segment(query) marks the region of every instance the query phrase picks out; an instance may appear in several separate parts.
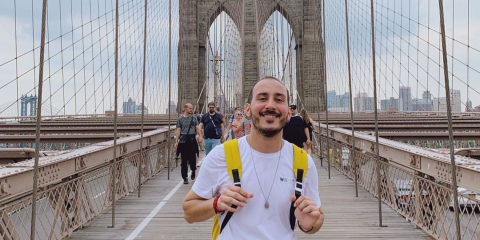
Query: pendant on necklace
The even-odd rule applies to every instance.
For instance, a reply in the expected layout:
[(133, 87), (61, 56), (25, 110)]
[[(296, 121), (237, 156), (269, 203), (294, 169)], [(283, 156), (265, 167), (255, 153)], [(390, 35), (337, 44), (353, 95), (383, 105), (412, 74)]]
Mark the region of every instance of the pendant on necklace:
[(267, 210), (269, 208), (269, 204), (268, 201), (266, 201), (264, 206)]

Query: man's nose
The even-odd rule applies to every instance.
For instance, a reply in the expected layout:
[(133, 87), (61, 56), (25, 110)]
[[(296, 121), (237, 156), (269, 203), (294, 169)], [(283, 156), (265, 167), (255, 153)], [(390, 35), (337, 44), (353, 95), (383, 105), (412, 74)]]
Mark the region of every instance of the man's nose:
[(270, 110), (275, 109), (276, 109), (276, 103), (274, 98), (270, 98), (266, 103), (265, 108)]

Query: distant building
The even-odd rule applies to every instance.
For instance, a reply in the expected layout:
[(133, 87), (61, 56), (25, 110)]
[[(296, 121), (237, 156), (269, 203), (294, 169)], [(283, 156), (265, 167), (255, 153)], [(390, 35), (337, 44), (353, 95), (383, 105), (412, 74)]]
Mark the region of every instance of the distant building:
[(461, 98), (461, 94), (460, 90), (453, 90), (455, 89), (451, 90), (451, 95), (452, 93), (451, 100), (452, 108), (452, 112), (461, 112), (462, 107)]
[(333, 99), (336, 95), (336, 91), (334, 90), (330, 91), (328, 91), (327, 94), (327, 108), (331, 108), (332, 106)]
[(141, 105), (136, 105), (136, 109), (135, 113), (138, 114), (142, 114), (142, 106), (144, 110), (144, 114), (148, 114), (148, 108), (144, 106), (142, 105), (144, 104), (139, 104)]
[(123, 102), (123, 113), (126, 114), (135, 114), (136, 110), (136, 102), (129, 98), (127, 102)]
[(354, 110), (357, 112), (373, 111), (374, 109), (374, 98), (372, 97), (368, 97), (368, 94), (366, 93), (358, 93), (354, 100)]
[(142, 112), (142, 106), (145, 110), (144, 113), (147, 114), (148, 114), (148, 108), (146, 107), (141, 103), (139, 105), (135, 104), (137, 103), (130, 98), (129, 98), (127, 102), (123, 102), (123, 113), (126, 114), (141, 114)]
[(465, 110), (465, 112), (472, 112), (474, 110), (472, 106), (472, 100), (471, 102), (468, 98), (467, 100)]
[(414, 99), (412, 106), (412, 110), (410, 111), (433, 111), (433, 100), (425, 99)]
[(330, 109), (333, 111), (335, 110), (341, 112), (349, 112), (350, 110), (350, 94), (351, 93), (347, 92), (341, 95), (337, 95), (333, 96)]
[(390, 98), (390, 99), (381, 100), (381, 111), (385, 111), (386, 112), (392, 110), (390, 109), (394, 109), (398, 110), (399, 106), (399, 99), (398, 99), (391, 97)]
[[(461, 104), (462, 106), (461, 99), (461, 95), (460, 90), (451, 90), (452, 95), (451, 93), (450, 99), (452, 112), (461, 112)], [(447, 104), (446, 97), (441, 97), (439, 98), (434, 98), (433, 101), (433, 111), (442, 112), (446, 112), (447, 110)]]
[(473, 110), (475, 112), (480, 112), (480, 105), (476, 106)]
[(177, 113), (176, 108), (177, 110), (177, 107), (174, 101), (171, 101), (170, 104), (169, 108), (166, 109), (166, 114), (170, 114), (169, 113), (173, 115), (176, 115)]
[(446, 112), (447, 110), (446, 98), (445, 97), (441, 97), (439, 98), (435, 98), (433, 99), (434, 107), (434, 111), (439, 112)]
[(409, 87), (401, 86), (399, 90), (399, 110), (402, 111), (412, 111), (412, 108), (411, 87)]

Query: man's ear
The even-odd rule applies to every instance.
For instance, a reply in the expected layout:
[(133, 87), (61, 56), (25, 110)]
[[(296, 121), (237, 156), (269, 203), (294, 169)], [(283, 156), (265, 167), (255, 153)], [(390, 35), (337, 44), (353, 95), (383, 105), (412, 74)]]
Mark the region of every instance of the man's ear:
[(250, 105), (251, 104), (247, 103), (245, 105), (245, 116), (248, 118), (252, 117), (251, 116)]

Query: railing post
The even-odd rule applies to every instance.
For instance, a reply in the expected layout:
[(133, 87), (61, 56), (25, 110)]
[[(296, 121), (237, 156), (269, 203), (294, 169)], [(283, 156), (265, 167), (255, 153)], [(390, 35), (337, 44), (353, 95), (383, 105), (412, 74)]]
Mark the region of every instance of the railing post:
[[(379, 213), (379, 226), (381, 227), (383, 226), (382, 221), (382, 208), (381, 203), (382, 205), (381, 194), (381, 174), (380, 170), (381, 166), (379, 152), (379, 147), (378, 124), (378, 119), (377, 96), (377, 89), (376, 74), (375, 39), (374, 17), (374, 13), (373, 0), (371, 0), (371, 34), (372, 40), (371, 38), (372, 44), (372, 68), (373, 78), (374, 98), (374, 102), (375, 124), (375, 132), (376, 146), (375, 146), (377, 166), (376, 168), (377, 180), (378, 207)], [(385, 181), (389, 181), (388, 180), (385, 176)]]
[(41, 39), (40, 51), (39, 74), (38, 92), (37, 111), (36, 127), (35, 148), (34, 174), (33, 180), (32, 199), (32, 207), (31, 224), (30, 239), (35, 240), (36, 226), (36, 219), (37, 191), (38, 187), (39, 161), (40, 139), (41, 119), (42, 115), (41, 111), (42, 107), (43, 75), (44, 62), (45, 42), (45, 36), (46, 20), (47, 8), (48, 0), (43, 0), (42, 14)]
[(119, 0), (116, 0), (116, 13), (115, 18), (116, 22), (115, 29), (115, 83), (114, 116), (114, 139), (113, 154), (112, 185), (112, 225), (109, 227), (114, 228), (115, 226), (115, 209), (116, 187), (116, 166), (117, 158), (116, 154), (117, 142), (117, 128), (118, 106), (118, 60), (119, 56), (118, 49), (119, 27)]
[(138, 197), (142, 196), (141, 195), (141, 174), (143, 159), (143, 149), (144, 127), (144, 120), (145, 98), (145, 92), (146, 70), (146, 61), (147, 39), (147, 12), (148, 0), (145, 0), (145, 13), (144, 22), (145, 20), (144, 27), (144, 47), (143, 66), (143, 70), (142, 91), (142, 101), (141, 126), (141, 130), (140, 151), (140, 157), (138, 167)]
[(445, 28), (444, 15), (443, 4), (443, 0), (439, 0), (439, 6), (440, 24), (442, 43), (443, 62), (444, 74), (445, 85), (446, 97), (447, 108), (448, 126), (449, 139), (450, 151), (451, 169), (452, 179), (452, 187), (454, 204), (454, 208), (456, 228), (456, 232), (457, 240), (461, 240), (458, 199), (457, 181), (456, 176), (456, 164), (455, 160), (453, 132), (452, 115), (452, 111), (451, 106), (449, 81), (448, 72), (448, 65), (446, 43)]
[(353, 163), (354, 178), (355, 184), (355, 196), (358, 197), (358, 187), (357, 170), (357, 166), (355, 158), (355, 135), (353, 117), (353, 109), (352, 84), (351, 67), (350, 52), (349, 35), (348, 14), (347, 0), (345, 0), (345, 8), (346, 30), (346, 34), (347, 54), (348, 66), (349, 88), (350, 95), (349, 98), (350, 109), (352, 140), (352, 145), (351, 150), (349, 154), (350, 163)]

